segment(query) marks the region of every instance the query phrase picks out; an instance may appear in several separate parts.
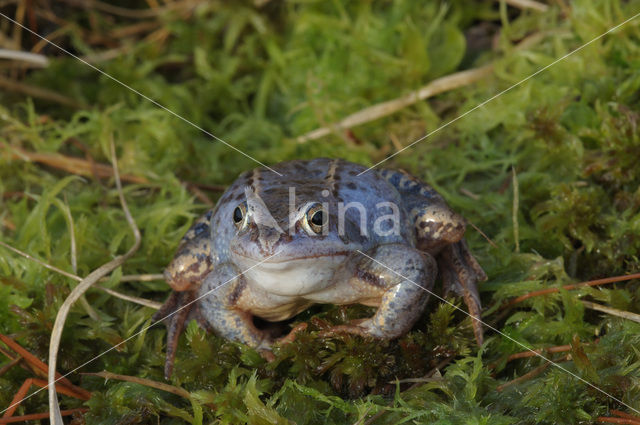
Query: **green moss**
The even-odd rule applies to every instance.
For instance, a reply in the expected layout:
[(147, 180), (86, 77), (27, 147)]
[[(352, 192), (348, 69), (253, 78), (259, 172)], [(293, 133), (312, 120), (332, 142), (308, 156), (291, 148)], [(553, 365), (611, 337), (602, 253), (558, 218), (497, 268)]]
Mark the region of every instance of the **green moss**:
[[(320, 337), (321, 330), (372, 313), (366, 307), (315, 306), (295, 319), (310, 323), (292, 344), (275, 348), (276, 361), (267, 364), (254, 350), (210, 335), (191, 323), (181, 341), (172, 382), (192, 393), (191, 401), (141, 385), (70, 375), (72, 381), (92, 391), (87, 423), (356, 423), (379, 413), (374, 423), (500, 424), (519, 423), (587, 423), (624, 406), (554, 366), (531, 378), (497, 391), (499, 386), (544, 364), (538, 357), (507, 361), (510, 354), (533, 348), (572, 344), (571, 359), (560, 366), (640, 410), (638, 324), (585, 309), (582, 296), (624, 311), (640, 312), (640, 288), (638, 280), (529, 298), (503, 314), (500, 306), (511, 297), (576, 281), (636, 272), (640, 268), (639, 79), (640, 35), (637, 22), (630, 22), (427, 138), (385, 164), (404, 168), (434, 185), (450, 204), (491, 239), (491, 244), (470, 226), (466, 237), (490, 279), (480, 287), (487, 321), (505, 335), (489, 331), (481, 351), (475, 346), (468, 316), (433, 298), (412, 332), (396, 341), (383, 342), (352, 336)], [(546, 12), (521, 11), (493, 2), (401, 2), (268, 2), (261, 8), (250, 2), (201, 3), (186, 17), (174, 10), (154, 18), (166, 37), (131, 37), (110, 42), (127, 48), (117, 58), (97, 64), (101, 69), (264, 163), (319, 156), (336, 156), (371, 165), (395, 151), (392, 139), (406, 146), (637, 13), (639, 1), (603, 0), (570, 2), (568, 15), (553, 1)], [(78, 274), (83, 275), (128, 249), (133, 241), (111, 179), (77, 178), (57, 169), (13, 158), (9, 146), (40, 153), (59, 153), (109, 163), (109, 140), (115, 141), (121, 172), (146, 178), (147, 183), (127, 183), (124, 193), (143, 236), (141, 248), (104, 286), (161, 302), (168, 292), (164, 282), (119, 283), (121, 274), (158, 273), (169, 261), (178, 242), (193, 220), (206, 209), (184, 182), (225, 185), (256, 163), (81, 63), (50, 48), (51, 66), (24, 74), (24, 83), (58, 92), (90, 106), (80, 111), (10, 92), (0, 93), (0, 193), (0, 224), (2, 240), (64, 270), (71, 271), (69, 226), (63, 210), (67, 202), (73, 215), (78, 253)], [(5, 251), (0, 256), (0, 332), (10, 335), (42, 359), (47, 357), (49, 335), (57, 310), (75, 283)], [(80, 305), (73, 308), (63, 335), (59, 370), (70, 371), (151, 323), (152, 311), (92, 290), (86, 296), (101, 319), (93, 322)], [(406, 108), (393, 115), (352, 129), (352, 134), (333, 133), (321, 140), (298, 144), (295, 137), (367, 107), (411, 92), (434, 78), (494, 62), (494, 76)], [(84, 367), (81, 371), (107, 371), (162, 381), (165, 330), (157, 325)], [(58, 42), (82, 56), (105, 49), (86, 37), (131, 25), (133, 21), (101, 12), (62, 7), (71, 26)], [(6, 405), (30, 372), (15, 367), (0, 378), (0, 408)], [(43, 391), (25, 402), (19, 413), (48, 411)], [(412, 387), (406, 379), (423, 377), (446, 358), (451, 361), (432, 377)], [(539, 33), (540, 40), (516, 50), (518, 42)], [(79, 407), (82, 402), (61, 396), (63, 408)], [(24, 35), (22, 48), (29, 51), (34, 41)], [(517, 209), (514, 213), (514, 177), (518, 180)]]

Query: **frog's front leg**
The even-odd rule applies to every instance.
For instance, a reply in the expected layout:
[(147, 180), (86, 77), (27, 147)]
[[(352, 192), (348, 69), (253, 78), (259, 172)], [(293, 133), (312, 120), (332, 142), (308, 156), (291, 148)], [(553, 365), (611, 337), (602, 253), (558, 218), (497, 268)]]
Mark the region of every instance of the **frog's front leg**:
[(199, 289), (197, 297), (202, 297), (199, 301), (199, 307), (210, 329), (223, 338), (240, 342), (255, 348), (267, 348), (270, 343), (267, 333), (256, 328), (253, 322), (253, 315), (238, 307), (237, 303), (247, 286), (246, 278), (237, 267), (229, 263), (224, 263), (217, 267), (215, 271), (209, 274)]
[(234, 307), (235, 303), (246, 285), (245, 278), (235, 266), (226, 263), (218, 266), (205, 277), (202, 283), (192, 290), (178, 291), (173, 291), (168, 299), (162, 307), (154, 316), (154, 320), (166, 319), (167, 325), (167, 341), (165, 367), (165, 378), (169, 378), (172, 373), (178, 341), (186, 323), (191, 319), (196, 319), (203, 329), (212, 330), (224, 338), (241, 342), (253, 347), (260, 348), (267, 339), (266, 334), (255, 327), (252, 319), (252, 315)]
[(348, 286), (360, 295), (360, 300), (378, 297), (379, 301), (378, 309), (373, 317), (360, 321), (355, 324), (334, 327), (331, 332), (345, 332), (371, 336), (384, 339), (392, 339), (407, 333), (422, 313), (427, 302), (437, 274), (436, 262), (432, 256), (404, 244), (384, 244), (364, 253), (354, 253), (345, 269), (351, 273)]
[(209, 273), (212, 268), (210, 234), (210, 224), (212, 213), (212, 209), (196, 220), (181, 240), (173, 259), (164, 271), (164, 275), (167, 282), (175, 291), (186, 291), (195, 290)]

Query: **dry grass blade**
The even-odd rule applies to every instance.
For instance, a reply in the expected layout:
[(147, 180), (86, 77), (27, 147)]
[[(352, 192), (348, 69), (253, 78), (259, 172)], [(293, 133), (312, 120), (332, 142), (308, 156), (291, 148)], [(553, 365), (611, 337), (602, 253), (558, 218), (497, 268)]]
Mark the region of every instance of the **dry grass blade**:
[(162, 303), (157, 302), (138, 297), (128, 295), (103, 287), (96, 285), (96, 289), (97, 288), (106, 293), (115, 297), (147, 307), (157, 310), (162, 306)]
[(143, 378), (132, 376), (116, 374), (106, 371), (96, 373), (83, 373), (83, 375), (96, 376), (108, 379), (112, 379), (135, 383), (145, 386), (157, 389), (177, 395), (186, 399), (190, 399), (190, 393), (182, 388), (175, 386)]
[(46, 89), (21, 83), (21, 82), (0, 76), (0, 88), (9, 91), (17, 92), (31, 97), (38, 98), (56, 103), (76, 109), (88, 109), (87, 105), (53, 91)]
[[(80, 282), (84, 280), (78, 276), (46, 263), (1, 241), (0, 242), (0, 246), (10, 250), (48, 269), (77, 281)], [(162, 304), (143, 298), (127, 295), (108, 288), (103, 287), (99, 285), (94, 285), (93, 287), (118, 298), (158, 310)], [(163, 280), (164, 276), (161, 274), (143, 274), (139, 275), (123, 275), (120, 282), (144, 281)], [(105, 280), (105, 278), (101, 278), (100, 281)]]
[(640, 323), (640, 314), (630, 312), (617, 309), (591, 302), (583, 300), (581, 301), (587, 308), (602, 312), (619, 317)]
[(544, 12), (548, 10), (548, 5), (532, 0), (504, 0), (509, 5), (521, 9), (532, 9), (540, 12)]
[(76, 286), (65, 300), (58, 312), (51, 335), (49, 354), (49, 373), (48, 373), (50, 420), (53, 425), (63, 425), (62, 419), (55, 389), (55, 372), (57, 360), (57, 355), (65, 321), (72, 305), (93, 285), (101, 278), (122, 264), (136, 252), (140, 245), (141, 241), (141, 237), (140, 232), (128, 208), (122, 188), (117, 166), (117, 162), (113, 140), (111, 140), (111, 152), (113, 164), (113, 171), (118, 192), (123, 211), (127, 221), (134, 235), (135, 240), (133, 245), (126, 253), (99, 267), (91, 273)]
[(493, 69), (493, 65), (487, 65), (480, 68), (458, 72), (432, 81), (430, 83), (399, 98), (377, 104), (359, 111), (332, 125), (320, 128), (300, 136), (295, 140), (299, 143), (303, 143), (321, 138), (329, 134), (333, 131), (340, 131), (373, 121), (392, 114), (404, 108), (420, 101), (441, 93), (469, 85), (489, 75)]
[(123, 275), (120, 279), (121, 282), (127, 282), (140, 281), (144, 282), (158, 280), (164, 280), (164, 274), (138, 274), (136, 275)]
[[(90, 177), (105, 178), (109, 178), (114, 176), (114, 172), (112, 167), (106, 164), (94, 163), (84, 159), (66, 156), (58, 154), (47, 154), (31, 152), (13, 146), (8, 149), (13, 150), (12, 154), (13, 158), (36, 162), (74, 174)], [(120, 180), (132, 183), (139, 183), (144, 184), (149, 182), (145, 177), (132, 175), (123, 175)]]
[[(77, 276), (77, 254), (75, 233), (75, 229), (72, 215), (65, 194), (65, 201), (61, 208), (66, 218), (69, 229), (71, 262), (73, 273)], [(83, 294), (80, 298), (80, 302), (87, 313), (95, 322), (100, 320), (99, 316), (89, 303)]]
[(7, 49), (0, 49), (0, 59), (4, 59), (16, 61), (25, 62), (35, 66), (44, 67), (48, 66), (49, 62), (46, 56), (39, 54), (34, 53), (15, 50)]

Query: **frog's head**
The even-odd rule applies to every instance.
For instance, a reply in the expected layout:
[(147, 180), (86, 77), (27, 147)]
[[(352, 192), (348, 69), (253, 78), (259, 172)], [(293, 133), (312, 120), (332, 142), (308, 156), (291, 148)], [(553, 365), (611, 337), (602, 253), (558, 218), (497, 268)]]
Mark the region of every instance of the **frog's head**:
[(351, 252), (364, 246), (358, 223), (345, 219), (339, 227), (337, 201), (327, 194), (326, 187), (307, 184), (295, 187), (281, 186), (271, 188), (260, 196), (250, 186), (244, 189), (245, 199), (234, 208), (228, 218), (237, 229), (230, 243), (230, 250), (234, 261), (242, 271), (249, 269), (245, 275), (272, 293), (280, 295), (298, 295), (314, 291), (327, 283), (335, 270)]

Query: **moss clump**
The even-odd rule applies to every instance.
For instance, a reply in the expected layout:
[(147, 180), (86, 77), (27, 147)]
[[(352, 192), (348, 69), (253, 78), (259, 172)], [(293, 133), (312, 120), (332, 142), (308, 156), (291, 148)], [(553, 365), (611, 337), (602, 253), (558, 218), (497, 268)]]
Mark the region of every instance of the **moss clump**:
[[(590, 423), (623, 405), (565, 372), (573, 373), (640, 411), (638, 324), (584, 308), (581, 297), (637, 314), (640, 309), (640, 290), (637, 279), (601, 289), (585, 288), (526, 299), (506, 312), (499, 306), (512, 297), (572, 282), (635, 272), (640, 268), (639, 109), (639, 28), (634, 21), (594, 42), (393, 158), (386, 165), (403, 168), (433, 184), (451, 205), (491, 239), (491, 244), (470, 226), (467, 239), (490, 278), (481, 288), (486, 320), (505, 335), (489, 332), (481, 351), (474, 344), (468, 317), (434, 299), (413, 331), (399, 340), (383, 343), (351, 336), (320, 337), (325, 327), (370, 314), (365, 307), (316, 306), (295, 319), (310, 323), (293, 344), (275, 349), (276, 361), (267, 364), (255, 351), (205, 333), (192, 323), (181, 341), (172, 382), (192, 393), (191, 400), (137, 384), (72, 375), (71, 380), (93, 392), (85, 418), (88, 423), (362, 423), (375, 415), (374, 423)], [(333, 156), (371, 164), (457, 117), (637, 13), (640, 2), (615, 0), (552, 2), (545, 12), (514, 9), (503, 3), (433, 2), (404, 2), (204, 2), (189, 8), (154, 9), (156, 2), (132, 2), (122, 7), (156, 11), (141, 19), (97, 9), (36, 6), (63, 18), (54, 24), (35, 14), (39, 32), (59, 35), (57, 42), (116, 78), (262, 162), (271, 163), (294, 158)], [(120, 282), (122, 274), (157, 273), (168, 263), (178, 242), (195, 217), (207, 209), (197, 185), (215, 202), (222, 187), (255, 163), (104, 76), (49, 46), (50, 66), (18, 74), (22, 84), (59, 93), (72, 101), (60, 105), (41, 92), (29, 99), (15, 89), (0, 93), (0, 225), (2, 240), (64, 270), (72, 271), (70, 225), (64, 212), (66, 203), (73, 214), (79, 276), (126, 251), (132, 242), (111, 178), (71, 176), (63, 169), (25, 160), (23, 152), (85, 158), (90, 163), (108, 163), (110, 141), (114, 139), (122, 173), (136, 178), (127, 182), (124, 192), (143, 237), (141, 249), (103, 285), (122, 292), (159, 301), (167, 296), (164, 282)], [(46, 358), (49, 334), (58, 308), (75, 283), (5, 250), (0, 257), (0, 333), (9, 334), (40, 358)], [(63, 336), (59, 371), (70, 371), (151, 323), (152, 311), (92, 290), (86, 296), (101, 320), (93, 321), (79, 304), (72, 311)], [(390, 116), (300, 145), (296, 137), (376, 103), (399, 97), (440, 76), (493, 63), (493, 74), (477, 83), (409, 106)], [(157, 325), (84, 367), (82, 371), (107, 371), (161, 381), (165, 331)], [(538, 356), (509, 360), (509, 356), (525, 349), (513, 340), (532, 348), (571, 345), (571, 359), (555, 354), (564, 370), (553, 367), (511, 385), (504, 384), (544, 365)], [(5, 407), (29, 373), (16, 367), (0, 377), (0, 408)], [(26, 400), (17, 414), (48, 411), (44, 392)], [(28, 51), (38, 41), (23, 33), (20, 47)], [(79, 407), (82, 402), (61, 396), (63, 408)], [(96, 53), (118, 48), (110, 60), (97, 59)], [(77, 110), (68, 104), (92, 105)], [(11, 5), (2, 10), (15, 17)]]

